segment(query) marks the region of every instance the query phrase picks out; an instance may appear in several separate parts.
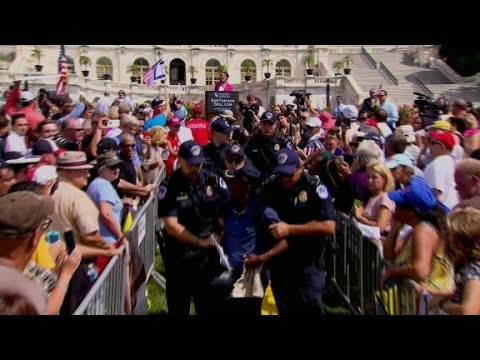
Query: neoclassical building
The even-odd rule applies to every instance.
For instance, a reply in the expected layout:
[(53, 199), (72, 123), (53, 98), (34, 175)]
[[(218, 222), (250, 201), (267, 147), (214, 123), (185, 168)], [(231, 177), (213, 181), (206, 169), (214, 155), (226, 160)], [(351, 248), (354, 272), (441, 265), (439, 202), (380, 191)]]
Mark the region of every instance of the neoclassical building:
[[(129, 93), (134, 100), (139, 101), (153, 97), (163, 92), (189, 98), (202, 98), (205, 91), (212, 89), (222, 70), (226, 69), (230, 75), (230, 81), (242, 96), (254, 91), (265, 103), (291, 102), (290, 92), (302, 89), (312, 94), (313, 101), (319, 107), (325, 106), (328, 95), (331, 99), (335, 94), (342, 94), (348, 103), (357, 103), (367, 96), (370, 87), (391, 90), (391, 98), (399, 104), (412, 102), (414, 91), (435, 95), (441, 94), (443, 90), (436, 85), (453, 85), (463, 82), (438, 56), (438, 46), (360, 45), (343, 46), (311, 45), (65, 45), (69, 74), (69, 92), (73, 97), (82, 95), (90, 100), (107, 90), (115, 92), (122, 89)], [(13, 46), (0, 46), (0, 86), (7, 88), (14, 79), (28, 78), (33, 90), (43, 87), (54, 91), (58, 67), (59, 45), (17, 45)], [(164, 60), (167, 73), (167, 81), (154, 88), (147, 88), (143, 83), (143, 75), (159, 58)], [(352, 69), (348, 75), (343, 72), (339, 64)]]

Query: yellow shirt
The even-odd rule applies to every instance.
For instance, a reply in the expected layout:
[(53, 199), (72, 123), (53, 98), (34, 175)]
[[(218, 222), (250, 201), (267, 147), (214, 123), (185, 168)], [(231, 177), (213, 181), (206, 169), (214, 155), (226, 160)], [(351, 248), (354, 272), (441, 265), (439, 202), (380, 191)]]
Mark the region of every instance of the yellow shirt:
[(31, 260), (42, 267), (46, 269), (55, 269), (55, 264), (49, 251), (49, 247), (46, 240), (46, 236), (47, 235), (43, 234), (40, 239), (37, 247), (31, 258)]

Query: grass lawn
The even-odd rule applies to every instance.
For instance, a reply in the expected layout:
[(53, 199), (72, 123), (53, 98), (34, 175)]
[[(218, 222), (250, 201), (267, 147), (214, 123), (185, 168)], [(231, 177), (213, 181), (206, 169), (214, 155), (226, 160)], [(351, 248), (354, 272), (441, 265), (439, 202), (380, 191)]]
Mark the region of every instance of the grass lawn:
[[(159, 284), (154, 281), (152, 276), (147, 284), (149, 304), (149, 314), (154, 315), (168, 314), (166, 299), (165, 290), (161, 288)], [(327, 281), (327, 290), (324, 296), (324, 302), (326, 314), (331, 315), (347, 315), (351, 314), (349, 308), (333, 286), (329, 286), (329, 281)], [(164, 264), (161, 256), (157, 250), (155, 261), (155, 270), (164, 276), (165, 273)], [(195, 312), (193, 302), (191, 305), (190, 314), (194, 316)]]

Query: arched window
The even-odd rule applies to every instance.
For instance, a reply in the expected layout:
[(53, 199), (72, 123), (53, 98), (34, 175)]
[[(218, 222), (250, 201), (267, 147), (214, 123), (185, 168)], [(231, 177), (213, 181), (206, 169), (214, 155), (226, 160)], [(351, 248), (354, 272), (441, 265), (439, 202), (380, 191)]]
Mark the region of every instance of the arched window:
[(71, 74), (75, 74), (75, 70), (74, 59), (72, 57), (68, 56), (67, 57), (67, 63), (68, 73)]
[(221, 65), (219, 61), (215, 59), (211, 59), (207, 61), (205, 68), (205, 73), (206, 85), (213, 85), (218, 81), (220, 76), (220, 71), (219, 73), (218, 69)]
[(249, 59), (242, 61), (241, 68), (241, 79), (242, 79), (246, 76), (251, 76), (251, 79), (256, 80), (256, 65), (254, 61)]
[(150, 69), (149, 63), (146, 59), (142, 58), (138, 58), (134, 61), (134, 65), (137, 65), (139, 69), (138, 75), (140, 78), (140, 83), (144, 84), (143, 83), (143, 79), (144, 73), (148, 71), (149, 67)]
[(112, 63), (110, 59), (106, 57), (101, 57), (97, 60), (96, 64), (97, 78), (100, 80), (112, 80), (113, 78), (113, 68)]
[(282, 59), (276, 63), (276, 73), (277, 77), (279, 75), (285, 77), (290, 77), (291, 75), (291, 66), (290, 62), (284, 59)]

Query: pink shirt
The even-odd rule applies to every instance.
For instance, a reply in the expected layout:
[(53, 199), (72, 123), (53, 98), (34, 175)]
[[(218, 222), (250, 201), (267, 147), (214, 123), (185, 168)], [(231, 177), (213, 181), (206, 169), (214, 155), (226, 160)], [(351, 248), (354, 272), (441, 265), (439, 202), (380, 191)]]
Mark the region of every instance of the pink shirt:
[(229, 83), (222, 84), (219, 80), (215, 85), (214, 91), (220, 91), (220, 86), (224, 85), (222, 86), (224, 87), (223, 91), (229, 92), (233, 91), (233, 86)]
[(395, 212), (395, 203), (389, 198), (386, 192), (371, 198), (370, 198), (364, 209), (364, 215), (368, 220), (373, 221), (377, 220), (378, 213), (381, 207), (384, 206), (388, 209), (393, 213)]

